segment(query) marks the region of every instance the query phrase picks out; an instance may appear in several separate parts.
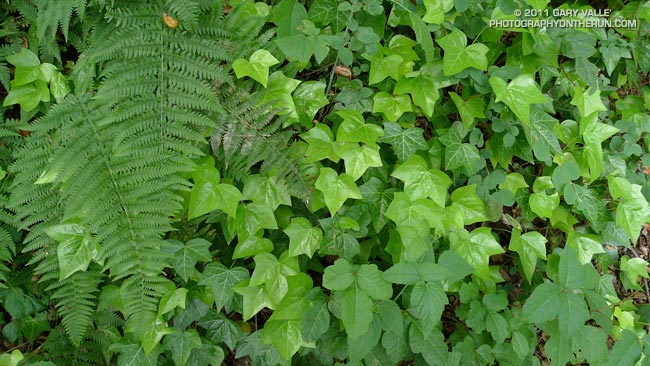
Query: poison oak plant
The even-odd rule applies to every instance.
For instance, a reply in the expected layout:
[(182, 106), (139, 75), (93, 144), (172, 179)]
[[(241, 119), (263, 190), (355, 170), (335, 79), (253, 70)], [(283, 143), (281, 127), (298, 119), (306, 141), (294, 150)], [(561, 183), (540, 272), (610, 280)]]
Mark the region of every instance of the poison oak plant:
[[(648, 261), (650, 226), (650, 86), (650, 5), (641, 1), (607, 4), (610, 19), (627, 20), (628, 28), (497, 28), (489, 20), (551, 19), (554, 9), (549, 2), (485, 1), (276, 1), (67, 1), (26, 0), (3, 3), (5, 56), (0, 75), (7, 97), (0, 133), (0, 288), (2, 336), (0, 365), (398, 365), (648, 365)], [(585, 2), (560, 7), (577, 10), (579, 20), (589, 16), (584, 10), (605, 7)]]

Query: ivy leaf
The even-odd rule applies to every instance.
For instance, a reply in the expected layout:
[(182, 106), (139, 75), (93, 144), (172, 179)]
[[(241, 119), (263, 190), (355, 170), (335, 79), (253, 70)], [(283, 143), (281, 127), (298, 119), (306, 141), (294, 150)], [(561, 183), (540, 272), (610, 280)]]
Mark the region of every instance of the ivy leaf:
[(580, 234), (574, 231), (572, 231), (567, 234), (566, 244), (574, 249), (578, 255), (578, 259), (581, 264), (585, 264), (590, 263), (594, 254), (603, 253), (605, 252), (600, 241), (600, 237), (596, 235), (584, 234)]
[(110, 351), (119, 353), (117, 360), (118, 366), (138, 365), (145, 366), (157, 366), (158, 364), (159, 351), (150, 353), (145, 352), (143, 346), (139, 344), (131, 344), (118, 343), (110, 345)]
[(398, 55), (394, 55), (384, 56), (383, 52), (380, 49), (376, 54), (369, 58), (370, 64), (369, 78), (368, 83), (371, 85), (378, 83), (384, 80), (385, 78), (390, 77), (397, 81), (400, 79), (400, 64), (404, 61), (402, 57)]
[(504, 102), (523, 123), (525, 127), (530, 128), (531, 122), (530, 104), (546, 103), (548, 100), (546, 96), (542, 94), (539, 88), (536, 84), (533, 76), (529, 74), (521, 74), (508, 83), (500, 77), (494, 76), (488, 80), (496, 96), (495, 102)]
[(249, 280), (246, 280), (233, 287), (232, 291), (240, 294), (243, 298), (242, 313), (243, 320), (247, 321), (265, 307), (271, 308), (271, 309), (275, 308), (275, 304), (267, 293), (264, 286), (249, 286)]
[(513, 173), (509, 173), (506, 177), (505, 181), (499, 184), (499, 189), (506, 189), (510, 191), (514, 194), (516, 194), (518, 190), (529, 187), (524, 178), (520, 173), (515, 172)]
[(176, 260), (174, 267), (175, 270), (184, 281), (187, 281), (195, 268), (196, 263), (199, 261), (207, 262), (211, 260), (210, 249), (211, 243), (206, 240), (201, 238), (191, 240), (173, 253)]
[(223, 349), (215, 345), (211, 344), (202, 344), (202, 348), (197, 351), (192, 352), (188, 361), (187, 366), (204, 366), (206, 365), (217, 366), (221, 365), (225, 357)]
[(407, 227), (416, 227), (420, 226), (424, 223), (428, 223), (430, 227), (442, 226), (438, 224), (439, 209), (432, 200), (424, 199), (420, 199), (413, 202), (409, 199), (407, 194), (403, 192), (396, 192), (392, 201), (386, 211), (386, 216), (398, 225), (398, 227), (402, 226)]
[(355, 268), (345, 259), (337, 259), (334, 264), (325, 268), (323, 278), (323, 286), (328, 289), (333, 290), (342, 291), (350, 287), (355, 280), (354, 275)]
[(375, 264), (365, 264), (360, 266), (359, 270), (356, 275), (357, 279), (358, 287), (375, 300), (388, 300), (392, 295), (392, 287), (390, 283), (382, 278), (382, 273), (380, 272)]
[(518, 253), (521, 261), (525, 276), (529, 283), (531, 283), (533, 273), (535, 269), (538, 258), (542, 259), (546, 259), (546, 249), (545, 245), (547, 240), (543, 235), (538, 232), (528, 232), (522, 235), (520, 230), (514, 227), (509, 245), (509, 249)]
[(445, 305), (448, 304), (448, 298), (439, 282), (426, 283), (421, 281), (416, 283), (412, 290), (410, 300), (411, 306), (414, 306), (413, 313), (420, 321), (424, 329), (434, 329), (439, 322)]
[[(319, 253), (323, 255), (333, 255), (350, 260), (359, 253), (360, 249), (359, 243), (353, 235), (348, 232), (349, 227), (342, 226), (342, 219), (339, 215), (334, 218), (328, 218), (319, 220), (319, 221), (324, 233), (323, 241)], [(358, 229), (358, 224), (352, 219), (348, 217), (345, 217), (346, 221), (350, 221), (357, 226), (355, 230)]]
[(158, 316), (165, 314), (173, 310), (177, 307), (185, 309), (186, 298), (188, 290), (184, 288), (176, 288), (175, 290), (169, 291), (163, 295), (160, 301), (159, 305)]
[(229, 184), (220, 184), (220, 177), (219, 172), (209, 161), (198, 166), (193, 175), (194, 181), (194, 186), (190, 195), (190, 199), (188, 217), (190, 219), (198, 217), (215, 210), (220, 209), (232, 217), (236, 216), (237, 207), (239, 202), (243, 197), (237, 188)]
[(474, 268), (474, 272), (479, 278), (490, 279), (489, 256), (503, 253), (504, 251), (492, 234), (491, 229), (486, 227), (474, 229), (470, 234), (467, 230), (462, 230), (450, 233), (450, 239), (451, 249), (462, 258), (470, 264)]
[(207, 265), (199, 281), (199, 285), (209, 286), (213, 294), (216, 307), (218, 310), (230, 304), (233, 298), (233, 294), (232, 290), (235, 285), (249, 278), (249, 273), (244, 267), (236, 267), (229, 269), (220, 263), (212, 262)]
[(354, 182), (354, 179), (349, 175), (345, 173), (338, 175), (332, 168), (321, 168), (319, 176), (314, 186), (324, 194), (325, 202), (331, 214), (334, 215), (348, 198), (361, 199), (361, 195), (358, 188)]
[(289, 321), (269, 321), (265, 323), (263, 331), (263, 342), (273, 344), (282, 358), (289, 361), (293, 355), (300, 349), (303, 344), (300, 326), (300, 321), (291, 320)]
[(547, 161), (551, 159), (550, 153), (556, 154), (561, 152), (562, 150), (556, 134), (554, 130), (558, 124), (558, 120), (549, 115), (540, 108), (532, 108), (531, 128), (531, 132), (530, 136), (532, 140), (531, 143), (536, 156), (541, 160)]
[(60, 281), (79, 271), (85, 271), (89, 266), (95, 251), (91, 243), (91, 236), (86, 233), (83, 226), (76, 224), (61, 224), (50, 227), (45, 230), (46, 234), (60, 243), (57, 248), (57, 256), (59, 267), (59, 279)]
[(384, 184), (376, 177), (372, 177), (364, 184), (359, 187), (360, 192), (362, 196), (362, 201), (368, 205), (374, 227), (376, 232), (380, 231), (388, 221), (385, 215), (385, 213), (393, 198), (393, 193), (397, 190), (392, 188), (386, 188)]
[(242, 334), (240, 326), (220, 312), (211, 308), (206, 315), (198, 322), (199, 327), (205, 329), (206, 338), (213, 343), (223, 343), (231, 349), (235, 349)]
[(286, 77), (282, 71), (277, 71), (269, 76), (268, 86), (262, 91), (259, 103), (263, 105), (268, 103), (271, 108), (280, 108), (282, 112), (278, 112), (279, 115), (289, 115), (289, 121), (291, 122), (298, 121), (299, 117), (292, 97), (292, 93), (302, 81)]
[(249, 60), (239, 59), (234, 61), (232, 66), (238, 79), (247, 76), (248, 76), (257, 81), (265, 87), (267, 88), (269, 68), (274, 65), (280, 63), (268, 50), (259, 49), (250, 56)]
[(454, 143), (445, 147), (445, 166), (447, 170), (461, 169), (466, 175), (471, 176), (477, 171), (481, 158), (477, 147), (468, 143)]
[(316, 81), (306, 81), (299, 85), (293, 93), (293, 97), (299, 117), (299, 122), (307, 128), (312, 127), (312, 122), (317, 112), (329, 102), (324, 93), (326, 85), (324, 83)]
[(291, 198), (283, 182), (276, 177), (264, 176), (257, 174), (248, 177), (245, 182), (242, 194), (242, 199), (260, 203), (268, 203), (274, 211), (278, 206), (282, 204), (289, 206), (291, 205)]
[(269, 253), (273, 251), (273, 242), (267, 238), (261, 238), (257, 236), (253, 235), (248, 237), (243, 241), (239, 241), (233, 252), (232, 258), (236, 259), (254, 256), (261, 253)]
[(341, 110), (336, 113), (344, 119), (339, 126), (337, 132), (337, 141), (346, 142), (362, 142), (370, 146), (376, 146), (377, 139), (385, 134), (383, 130), (380, 126), (368, 123), (368, 125), (359, 111), (355, 110)]
[(170, 329), (160, 318), (156, 318), (152, 323), (147, 325), (147, 329), (143, 332), (140, 338), (142, 346), (143, 352), (147, 355), (151, 354), (152, 350), (157, 347), (161, 340), (163, 336), (167, 335), (172, 333), (172, 329)]
[(307, 12), (304, 6), (299, 2), (295, 0), (283, 0), (275, 6), (273, 10), (272, 17), (273, 22), (278, 26), (277, 35), (279, 37), (286, 37), (298, 34), (300, 34), (299, 28), (301, 25), (303, 19), (307, 18)]
[(341, 317), (349, 338), (353, 340), (362, 337), (367, 333), (373, 317), (373, 310), (372, 312), (373, 303), (369, 296), (362, 290), (355, 286), (353, 286), (346, 290), (341, 309)]
[(428, 23), (438, 24), (442, 24), (445, 18), (444, 14), (448, 12), (453, 9), (454, 5), (454, 1), (450, 0), (424, 0), (426, 12), (422, 19), (423, 20)]
[(444, 172), (433, 169), (427, 169), (428, 165), (424, 159), (417, 155), (410, 155), (406, 161), (393, 171), (392, 176), (405, 182), (404, 190), (412, 201), (422, 198), (429, 197), (439, 206), (444, 208), (447, 196), (447, 189), (451, 184), (451, 180)]
[[(486, 55), (488, 51), (488, 47), (480, 43), (475, 43), (467, 47), (467, 36), (460, 30), (454, 27), (454, 30), (446, 36), (437, 40), (437, 42), (444, 51), (443, 62), (443, 70), (445, 76), (452, 76), (468, 68), (472, 67), (479, 70), (487, 71), (487, 59)], [(436, 0), (437, 3), (449, 0)]]
[(378, 167), (383, 166), (379, 152), (379, 147), (373, 147), (366, 145), (362, 145), (360, 148), (346, 151), (340, 157), (344, 159), (346, 173), (351, 176), (354, 181), (360, 178), (369, 167)]
[(577, 107), (579, 111), (582, 118), (585, 118), (595, 112), (599, 112), (607, 110), (600, 97), (600, 90), (596, 89), (597, 90), (593, 91), (589, 87), (583, 92), (579, 86), (576, 86), (573, 90), (573, 97), (570, 104)]
[(172, 351), (172, 359), (176, 365), (186, 365), (191, 355), (196, 349), (200, 349), (202, 345), (201, 339), (195, 329), (189, 329), (183, 332), (175, 331), (171, 334), (166, 335), (164, 340), (165, 348)]
[(400, 78), (395, 86), (394, 91), (395, 94), (410, 94), (414, 104), (421, 108), (425, 115), (428, 117), (432, 116), (435, 104), (439, 97), (439, 93), (433, 80), (430, 76), (422, 74), (414, 77)]
[(529, 196), (529, 202), (531, 210), (541, 218), (550, 218), (554, 216), (554, 212), (559, 205), (560, 201), (558, 192), (548, 195), (544, 193), (534, 193)]
[(296, 275), (300, 272), (297, 258), (288, 256), (288, 252), (284, 252), (279, 258), (270, 253), (260, 253), (254, 257), (255, 265), (255, 269), (250, 280), (249, 286), (255, 286), (264, 284), (266, 291), (272, 302), (276, 304), (280, 302), (288, 292), (288, 286), (287, 277)]
[(454, 92), (450, 92), (449, 95), (457, 109), (463, 122), (465, 129), (468, 130), (472, 127), (476, 118), (485, 118), (484, 109), (485, 111), (485, 103), (483, 99), (479, 96), (473, 96), (466, 100), (461, 97)]
[(411, 155), (420, 150), (428, 150), (428, 146), (423, 136), (423, 131), (418, 128), (409, 128), (403, 131), (399, 124), (392, 122), (384, 122), (384, 136), (379, 139), (379, 141), (387, 143), (393, 146), (393, 148), (398, 158), (399, 162), (403, 162)]
[(464, 225), (469, 225), (474, 223), (488, 220), (487, 213), (487, 208), (476, 192), (476, 185), (472, 184), (456, 189), (451, 195), (452, 205), (460, 208), (464, 218)]
[(289, 248), (289, 255), (293, 256), (297, 256), (301, 254), (306, 254), (310, 259), (314, 252), (319, 249), (323, 238), (323, 234), (321, 229), (317, 227), (313, 227), (307, 219), (303, 217), (294, 217), (284, 231), (290, 239)]
[(337, 147), (334, 143), (332, 133), (329, 127), (325, 124), (319, 123), (304, 133), (299, 136), (309, 144), (306, 152), (305, 153), (306, 157), (305, 161), (306, 163), (319, 161), (324, 159), (328, 159), (334, 162), (338, 162), (339, 158), (337, 154)]
[(410, 99), (404, 94), (393, 96), (383, 91), (375, 94), (373, 98), (373, 113), (382, 113), (387, 120), (393, 122), (398, 120), (403, 113), (412, 111), (412, 107)]

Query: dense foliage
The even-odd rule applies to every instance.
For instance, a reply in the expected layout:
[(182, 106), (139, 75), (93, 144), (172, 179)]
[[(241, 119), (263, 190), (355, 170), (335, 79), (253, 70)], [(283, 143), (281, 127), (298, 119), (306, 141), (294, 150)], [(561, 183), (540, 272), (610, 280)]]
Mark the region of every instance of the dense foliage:
[[(650, 365), (648, 264), (650, 241), (650, 1), (577, 2), (557, 7), (548, 0), (283, 0), (264, 3), (251, 0), (14, 0), (0, 2), (0, 80), (4, 97), (0, 136), (0, 366), (35, 365), (516, 365)], [(596, 26), (506, 28), (511, 20), (609, 20)]]

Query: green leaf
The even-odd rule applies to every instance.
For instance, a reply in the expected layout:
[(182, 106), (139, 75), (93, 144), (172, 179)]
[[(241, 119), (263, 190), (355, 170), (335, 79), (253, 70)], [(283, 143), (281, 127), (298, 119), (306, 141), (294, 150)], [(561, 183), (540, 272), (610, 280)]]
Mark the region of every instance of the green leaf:
[(451, 195), (452, 206), (457, 206), (463, 214), (464, 220), (464, 225), (468, 225), (474, 223), (488, 220), (487, 213), (487, 209), (484, 203), (476, 193), (476, 185), (472, 184), (456, 189)]
[(5, 366), (17, 366), (24, 358), (24, 357), (21, 351), (17, 349), (16, 349), (9, 353), (3, 353), (0, 357), (0, 365)]
[(360, 289), (364, 291), (368, 295), (374, 299), (379, 300), (388, 300), (392, 295), (392, 285), (387, 281), (382, 278), (382, 273), (380, 272), (375, 264), (365, 264), (360, 266), (360, 268), (356, 275), (357, 282)]
[(235, 285), (249, 278), (249, 273), (244, 267), (236, 267), (229, 269), (220, 263), (212, 262), (207, 265), (201, 276), (199, 283), (199, 285), (209, 286), (213, 294), (216, 308), (219, 309), (230, 304), (233, 298), (233, 294), (232, 290)]
[(203, 366), (207, 365), (216, 366), (220, 366), (224, 360), (225, 356), (223, 349), (215, 345), (211, 344), (202, 344), (202, 347), (197, 351), (192, 352), (188, 361), (187, 366)]
[(37, 67), (40, 65), (40, 61), (36, 55), (33, 52), (26, 48), (21, 48), (19, 53), (7, 56), (6, 58), (7, 62), (17, 67), (21, 67), (25, 68), (32, 67)]
[(470, 129), (473, 125), (476, 118), (485, 118), (484, 109), (485, 111), (485, 103), (483, 99), (479, 96), (475, 96), (468, 98), (470, 99), (465, 100), (454, 92), (450, 92), (449, 94), (459, 113), (463, 122), (463, 124), (466, 129)]
[(289, 115), (289, 122), (299, 121), (298, 113), (292, 97), (292, 93), (302, 81), (291, 78), (285, 76), (282, 71), (277, 71), (270, 75), (266, 89), (261, 93), (260, 104), (269, 104), (271, 108), (277, 108), (281, 110), (278, 114), (281, 115)]
[(263, 342), (273, 344), (282, 358), (288, 361), (301, 348), (303, 341), (300, 326), (300, 321), (291, 320), (293, 321), (270, 321), (265, 323), (263, 331)]
[(139, 344), (132, 344), (117, 343), (110, 345), (110, 351), (119, 353), (117, 360), (118, 366), (129, 366), (133, 365), (144, 366), (158, 366), (158, 357), (160, 352), (147, 353), (144, 351), (144, 347)]
[(522, 235), (520, 230), (514, 227), (509, 245), (509, 249), (518, 253), (521, 261), (525, 276), (529, 283), (531, 283), (533, 274), (535, 269), (538, 258), (542, 259), (546, 259), (546, 249), (545, 245), (547, 240), (543, 235), (538, 232), (528, 232)]
[(578, 255), (578, 259), (581, 264), (586, 264), (591, 262), (594, 254), (603, 253), (605, 252), (600, 241), (600, 237), (596, 235), (584, 234), (579, 234), (574, 231), (572, 231), (567, 234), (566, 244), (575, 250)]
[(299, 121), (304, 127), (312, 127), (312, 122), (316, 114), (322, 107), (326, 106), (329, 102), (324, 93), (326, 85), (324, 83), (316, 81), (306, 81), (299, 85), (293, 93), (293, 98), (299, 117)]
[(496, 96), (495, 102), (504, 102), (510, 109), (523, 123), (525, 127), (530, 128), (531, 122), (530, 104), (546, 103), (548, 100), (546, 96), (542, 94), (539, 88), (536, 84), (533, 76), (529, 74), (521, 74), (508, 83), (500, 77), (494, 76), (488, 80)]
[(303, 340), (308, 341), (317, 341), (322, 335), (326, 333), (330, 325), (330, 312), (328, 308), (325, 299), (323, 298), (304, 312), (301, 323), (301, 328)]
[(424, 0), (426, 12), (422, 19), (428, 23), (438, 24), (442, 24), (445, 18), (444, 14), (448, 12), (453, 9), (454, 5), (454, 1), (450, 0)]
[(159, 317), (173, 310), (177, 307), (185, 309), (186, 298), (188, 290), (184, 288), (177, 288), (164, 294), (161, 299), (159, 304), (158, 315)]
[(608, 349), (607, 348), (607, 334), (602, 329), (587, 325), (585, 325), (580, 329), (578, 333), (574, 338), (577, 348), (580, 349), (581, 354), (586, 358), (590, 365), (594, 365), (603, 364), (607, 358)]
[(369, 58), (370, 64), (369, 78), (368, 83), (371, 85), (376, 84), (384, 80), (385, 78), (390, 77), (397, 81), (399, 80), (401, 75), (400, 70), (400, 64), (404, 61), (402, 57), (398, 55), (393, 55), (385, 56), (380, 49), (376, 54)]
[(250, 280), (249, 286), (255, 286), (264, 284), (268, 295), (273, 302), (278, 304), (287, 293), (288, 289), (288, 284), (287, 277), (297, 275), (300, 271), (297, 258), (288, 256), (287, 251), (277, 258), (272, 253), (260, 253), (254, 257), (255, 265), (255, 269)]
[(468, 143), (454, 143), (445, 147), (445, 168), (449, 170), (460, 169), (467, 175), (470, 176), (474, 175), (482, 158), (480, 156), (477, 147)]
[(274, 211), (279, 205), (283, 204), (289, 206), (291, 205), (291, 198), (283, 182), (276, 177), (269, 177), (256, 174), (247, 178), (243, 189), (242, 196), (242, 200), (250, 200), (259, 203), (268, 203)]
[(446, 202), (448, 188), (451, 184), (451, 180), (444, 172), (433, 169), (427, 169), (428, 165), (424, 159), (417, 155), (411, 155), (405, 162), (395, 169), (391, 175), (396, 178), (401, 180), (405, 183), (404, 190), (412, 201), (422, 198), (430, 197), (438, 206), (444, 207)]
[(289, 246), (289, 254), (292, 256), (297, 256), (301, 254), (305, 254), (310, 258), (320, 247), (323, 238), (323, 234), (321, 229), (317, 227), (313, 227), (307, 219), (303, 217), (294, 217), (284, 231), (290, 239)]
[(557, 295), (558, 301), (558, 318), (559, 334), (562, 339), (567, 340), (573, 338), (576, 333), (583, 327), (585, 322), (590, 318), (588, 309), (585, 301), (582, 296), (574, 293), (561, 292)]
[(334, 162), (338, 162), (339, 158), (337, 154), (337, 146), (334, 144), (332, 132), (326, 124), (318, 123), (308, 131), (300, 135), (301, 138), (306, 141), (309, 145), (305, 154), (306, 155), (305, 162), (316, 162), (324, 159), (328, 159)]
[(413, 285), (417, 283), (421, 279), (418, 270), (418, 265), (414, 263), (408, 262), (399, 262), (394, 265), (388, 269), (384, 272), (383, 277), (386, 280), (396, 284)]
[(194, 350), (202, 348), (202, 343), (198, 333), (193, 329), (189, 329), (183, 332), (176, 331), (165, 336), (164, 342), (165, 348), (171, 351), (174, 364), (178, 366), (185, 366), (187, 363)]
[(386, 216), (392, 220), (400, 227), (418, 227), (427, 222), (429, 227), (437, 227), (443, 225), (439, 221), (439, 209), (432, 200), (424, 199), (420, 199), (413, 202), (409, 199), (407, 194), (403, 192), (396, 192), (392, 201), (386, 211)]
[(345, 163), (345, 172), (352, 177), (355, 181), (361, 177), (368, 168), (373, 167), (381, 167), (382, 163), (379, 151), (379, 147), (373, 147), (366, 145), (362, 145), (361, 148), (345, 151), (341, 156)]
[(358, 188), (354, 182), (354, 179), (349, 175), (345, 173), (338, 175), (332, 168), (321, 168), (319, 176), (314, 186), (324, 194), (325, 202), (331, 214), (334, 215), (348, 198), (357, 199), (361, 199), (361, 195)]
[(518, 190), (529, 187), (524, 178), (520, 173), (515, 172), (513, 173), (509, 173), (506, 177), (505, 181), (499, 184), (499, 189), (506, 189), (510, 191), (514, 194), (516, 194)]
[(249, 236), (254, 235), (259, 231), (265, 229), (277, 229), (278, 227), (273, 210), (267, 203), (251, 203), (242, 206), (237, 212), (236, 225), (237, 233), (239, 240), (246, 240)]
[(235, 248), (232, 257), (234, 259), (244, 258), (247, 257), (254, 256), (261, 253), (268, 253), (273, 251), (273, 242), (267, 238), (261, 238), (257, 236), (253, 235), (248, 237), (244, 240), (239, 242)]
[(211, 243), (204, 239), (198, 238), (191, 240), (174, 252), (174, 256), (176, 259), (174, 267), (175, 270), (184, 281), (187, 281), (189, 277), (193, 272), (198, 261), (202, 261), (207, 262), (211, 260), (210, 249)]
[(419, 319), (424, 329), (434, 329), (439, 322), (445, 305), (448, 304), (448, 298), (444, 291), (440, 282), (427, 283), (420, 281), (413, 287), (410, 298), (410, 302), (413, 307), (412, 313)]
[(359, 111), (355, 110), (342, 110), (335, 112), (344, 119), (339, 126), (337, 132), (337, 141), (346, 142), (362, 142), (370, 146), (376, 146), (377, 139), (385, 133), (380, 126), (368, 123), (368, 125)]
[(428, 150), (428, 146), (423, 136), (423, 131), (418, 128), (409, 128), (403, 131), (399, 124), (392, 122), (384, 122), (384, 136), (379, 139), (379, 141), (387, 143), (393, 146), (393, 148), (398, 158), (399, 162), (403, 162), (411, 155), (420, 150)]
[(202, 317), (198, 323), (198, 326), (205, 329), (205, 335), (210, 342), (217, 343), (223, 343), (231, 349), (235, 349), (242, 335), (241, 327), (222, 313), (211, 308), (204, 317)]
[(427, 75), (421, 74), (414, 77), (400, 78), (394, 89), (394, 94), (410, 94), (414, 104), (422, 109), (426, 117), (432, 116), (435, 104), (439, 97), (439, 93), (432, 78)]
[(585, 118), (595, 112), (599, 112), (607, 110), (600, 97), (600, 90), (596, 89), (597, 90), (593, 91), (589, 87), (584, 91), (581, 90), (581, 87), (577, 86), (573, 90), (573, 97), (571, 101), (571, 104), (577, 107), (580, 113), (581, 117)]
[[(41, 100), (45, 102), (49, 101), (49, 91), (45, 84), (45, 91), (47, 98), (43, 98), (43, 90), (31, 85), (17, 87), (10, 90), (8, 95), (4, 98), (3, 106), (8, 106), (16, 104), (20, 104), (21, 110), (27, 112), (31, 111), (37, 107)], [(45, 181), (40, 183), (46, 183)]]
[(462, 230), (450, 233), (449, 237), (451, 249), (462, 258), (470, 264), (474, 268), (474, 272), (479, 278), (490, 279), (489, 256), (504, 253), (503, 249), (495, 239), (490, 228), (484, 227), (475, 229), (470, 234), (466, 230)]
[(626, 256), (622, 256), (620, 264), (620, 270), (626, 273), (628, 277), (630, 277), (631, 281), (636, 284), (638, 280), (638, 277), (649, 278), (648, 271), (648, 262), (643, 259), (638, 257), (630, 259)]
[(354, 286), (345, 291), (341, 310), (342, 312), (341, 317), (349, 338), (353, 340), (362, 337), (367, 333), (373, 317), (372, 306), (373, 308), (373, 303), (369, 296), (362, 290)]
[(48, 227), (45, 231), (51, 238), (59, 242), (57, 249), (57, 255), (59, 266), (59, 280), (63, 280), (78, 271), (85, 271), (88, 267), (95, 254), (95, 250), (92, 245), (90, 236), (85, 233), (85, 229), (81, 225), (75, 224), (61, 224), (56, 226)]
[(323, 278), (323, 286), (328, 289), (333, 290), (342, 291), (350, 287), (355, 280), (354, 275), (355, 268), (345, 259), (337, 259), (334, 264), (325, 268)]
[(551, 195), (547, 195), (544, 193), (534, 193), (529, 196), (529, 202), (531, 210), (536, 214), (542, 218), (550, 218), (554, 216), (554, 211), (558, 208), (560, 201), (559, 194), (556, 192)]
[(285, 37), (300, 34), (299, 28), (302, 24), (303, 19), (307, 18), (307, 12), (304, 6), (299, 2), (295, 0), (282, 0), (273, 8), (272, 17), (273, 22), (278, 26), (277, 33), (277, 37)]
[(269, 68), (274, 65), (280, 63), (268, 50), (259, 49), (250, 56), (249, 60), (239, 59), (234, 61), (232, 66), (238, 79), (247, 76), (257, 81), (266, 88), (268, 83), (268, 78)]
[(550, 282), (546, 282), (536, 287), (532, 294), (526, 301), (523, 307), (523, 313), (527, 320), (536, 324), (542, 324), (553, 319), (557, 316), (560, 305), (559, 297), (561, 293), (562, 288)]
[(194, 186), (191, 193), (190, 198), (188, 217), (190, 219), (201, 216), (212, 211), (219, 209), (225, 212), (232, 217), (236, 216), (237, 207), (242, 198), (241, 194), (237, 188), (229, 184), (219, 184), (220, 179), (218, 170), (213, 166), (209, 164), (203, 164), (198, 166), (193, 176), (194, 180)]
[(410, 99), (404, 94), (393, 96), (383, 91), (375, 94), (373, 98), (373, 113), (382, 113), (385, 119), (391, 122), (396, 122), (403, 113), (412, 111), (412, 107)]
[[(480, 43), (475, 43), (467, 47), (467, 36), (460, 30), (455, 27), (453, 31), (444, 37), (437, 39), (437, 42), (444, 51), (443, 62), (443, 70), (445, 76), (452, 76), (470, 67), (483, 71), (487, 70), (487, 59), (486, 55), (488, 51), (488, 47)], [(447, 0), (434, 0), (437, 2), (449, 1)]]
[(614, 345), (610, 353), (609, 358), (608, 366), (634, 366), (642, 354), (642, 347), (637, 337), (631, 330), (623, 329), (621, 334), (621, 338)]
[(158, 346), (163, 336), (170, 334), (174, 332), (158, 317), (145, 329), (140, 337), (141, 342), (143, 351), (147, 355), (151, 354), (152, 350)]
[(428, 365), (443, 365), (448, 364), (449, 353), (447, 344), (444, 341), (444, 337), (440, 331), (430, 328), (426, 328), (418, 323), (414, 321), (409, 328), (409, 340), (412, 351), (416, 353), (421, 353)]
[(502, 343), (509, 336), (508, 323), (504, 317), (500, 314), (492, 311), (488, 311), (485, 318), (485, 324), (486, 328), (490, 333), (497, 344)]
[(388, 218), (384, 215), (389, 205), (393, 198), (393, 192), (396, 190), (392, 188), (386, 188), (384, 184), (376, 177), (372, 177), (364, 184), (359, 187), (362, 197), (362, 202), (368, 204), (374, 228), (376, 232), (380, 231), (388, 221)]
[(240, 283), (232, 289), (235, 292), (240, 294), (243, 300), (242, 309), (243, 310), (242, 315), (244, 321), (247, 321), (261, 310), (266, 307), (273, 309), (276, 305), (267, 293), (264, 286), (249, 286), (249, 281), (247, 280)]

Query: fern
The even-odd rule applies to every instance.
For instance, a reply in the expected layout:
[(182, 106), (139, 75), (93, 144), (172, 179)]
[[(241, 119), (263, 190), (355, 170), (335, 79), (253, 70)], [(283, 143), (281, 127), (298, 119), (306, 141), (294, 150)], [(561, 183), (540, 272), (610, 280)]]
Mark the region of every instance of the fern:
[[(203, 154), (206, 131), (241, 102), (224, 103), (217, 90), (234, 82), (227, 65), (242, 54), (250, 54), (261, 42), (254, 33), (241, 34), (242, 28), (258, 32), (262, 22), (241, 16), (223, 17), (223, 3), (208, 7), (196, 1), (169, 1), (165, 4), (115, 1), (106, 11), (105, 21), (97, 22), (78, 63), (82, 70), (100, 70), (95, 80), (84, 79), (83, 73), (77, 74), (77, 94), (68, 96), (61, 104), (51, 108), (48, 114), (31, 125), (31, 136), (24, 148), (14, 154), (17, 158), (11, 169), (16, 178), (10, 202), (23, 228), (31, 230), (25, 240), (25, 251), (35, 252), (31, 263), (38, 263), (35, 271), (54, 293), (63, 326), (74, 345), (79, 346), (91, 325), (96, 306), (96, 290), (105, 276), (121, 287), (128, 330), (140, 335), (146, 332), (156, 318), (158, 302), (169, 282), (162, 273), (169, 264), (164, 237), (172, 229), (173, 219), (182, 208), (180, 192), (189, 189), (189, 182), (180, 176), (193, 169), (192, 159)], [(46, 229), (70, 221), (82, 226), (92, 235), (90, 245), (98, 251), (93, 259), (104, 267), (92, 265), (85, 272), (77, 272), (59, 282), (58, 243), (47, 236)], [(258, 137), (276, 133), (277, 127), (253, 109), (246, 107), (252, 116), (242, 116), (253, 125), (260, 125)], [(268, 147), (286, 140), (290, 135), (282, 133), (262, 144)], [(177, 29), (166, 26), (162, 18), (164, 12), (178, 21)], [(250, 149), (251, 156), (260, 156), (260, 150)]]

